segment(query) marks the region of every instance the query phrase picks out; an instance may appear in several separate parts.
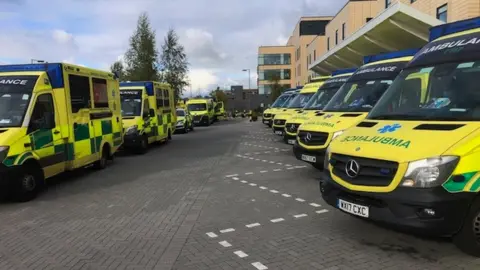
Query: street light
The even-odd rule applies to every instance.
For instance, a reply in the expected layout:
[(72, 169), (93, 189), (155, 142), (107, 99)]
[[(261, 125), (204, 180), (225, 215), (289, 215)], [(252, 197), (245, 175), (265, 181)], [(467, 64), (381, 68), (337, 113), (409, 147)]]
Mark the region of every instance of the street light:
[(248, 78), (249, 92), (247, 92), (248, 98), (248, 108), (250, 111), (251, 107), (251, 97), (250, 90), (251, 92), (250, 75), (250, 69), (244, 69), (241, 71), (246, 72), (248, 71)]

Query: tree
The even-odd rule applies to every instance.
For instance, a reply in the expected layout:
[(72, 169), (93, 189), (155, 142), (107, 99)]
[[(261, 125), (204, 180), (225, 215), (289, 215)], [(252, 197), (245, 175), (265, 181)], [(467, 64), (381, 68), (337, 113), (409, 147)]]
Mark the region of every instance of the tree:
[(113, 63), (110, 68), (112, 73), (114, 73), (118, 75), (120, 81), (123, 81), (125, 78), (125, 69), (122, 62), (121, 61), (117, 61)]
[(187, 57), (184, 51), (184, 47), (179, 43), (179, 39), (174, 29), (170, 29), (167, 33), (162, 46), (161, 65), (163, 69), (162, 76), (162, 80), (170, 84), (174, 91), (175, 95), (175, 100), (179, 99), (183, 92), (185, 87), (189, 85), (188, 78), (188, 62)]
[(130, 38), (129, 48), (125, 55), (126, 69), (125, 71), (126, 79), (133, 81), (158, 81), (159, 77), (158, 72), (156, 67), (158, 62), (158, 52), (156, 48), (156, 37), (155, 32), (151, 27), (147, 13), (142, 13), (139, 17), (137, 24), (137, 27), (134, 33)]
[(270, 79), (271, 93), (270, 95), (273, 103), (281, 94), (284, 89), (283, 88), (280, 84), (280, 79), (278, 76), (274, 76)]
[(218, 101), (221, 101), (226, 105), (228, 98), (224, 91), (217, 87), (217, 89), (210, 92), (210, 96), (214, 98)]

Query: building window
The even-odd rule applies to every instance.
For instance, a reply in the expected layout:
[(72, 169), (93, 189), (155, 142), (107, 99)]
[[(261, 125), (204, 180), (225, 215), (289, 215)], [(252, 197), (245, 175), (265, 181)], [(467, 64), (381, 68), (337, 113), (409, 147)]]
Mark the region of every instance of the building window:
[(417, 1), (418, 0), (410, 0), (410, 3), (413, 3)]
[(335, 45), (339, 44), (338, 43), (338, 28), (335, 32)]
[(344, 40), (346, 35), (345, 31), (346, 33), (346, 23), (343, 23), (342, 26), (342, 40)]
[(437, 10), (436, 18), (444, 22), (447, 22), (447, 4), (444, 5), (439, 7)]
[(316, 50), (314, 50), (313, 55), (313, 60), (316, 61)]
[(330, 37), (328, 37), (327, 40), (327, 51), (331, 50), (330, 49)]
[(258, 75), (258, 80), (271, 80), (276, 77), (277, 78), (281, 80), (289, 80), (291, 77), (291, 70), (289, 69), (272, 69), (268, 70), (259, 70)]
[(391, 4), (391, 0), (385, 0), (385, 8), (388, 8)]
[(374, 18), (368, 17), (366, 19), (366, 23), (367, 23), (373, 19)]
[(291, 55), (289, 54), (260, 54), (258, 57), (258, 65), (290, 65), (291, 63)]

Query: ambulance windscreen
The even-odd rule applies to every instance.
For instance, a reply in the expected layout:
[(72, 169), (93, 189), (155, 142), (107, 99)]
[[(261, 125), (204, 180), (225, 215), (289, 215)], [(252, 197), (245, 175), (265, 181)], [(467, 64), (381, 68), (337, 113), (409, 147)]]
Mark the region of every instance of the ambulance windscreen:
[(39, 76), (0, 76), (0, 127), (20, 127), (24, 119), (25, 113), (29, 105), (33, 90)]
[(142, 103), (142, 91), (140, 90), (121, 90), (120, 93), (121, 104), (122, 112), (122, 116), (126, 118), (132, 117), (139, 116), (141, 115)]
[(402, 72), (369, 115), (368, 119), (376, 119), (438, 121), (480, 121), (480, 60), (475, 61), (442, 63), (430, 66), (408, 68)]

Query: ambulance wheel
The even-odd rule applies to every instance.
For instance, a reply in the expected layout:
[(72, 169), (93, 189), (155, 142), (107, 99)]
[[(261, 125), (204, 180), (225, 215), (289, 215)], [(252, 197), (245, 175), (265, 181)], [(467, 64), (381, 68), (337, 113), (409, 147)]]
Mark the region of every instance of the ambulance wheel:
[(173, 140), (172, 139), (172, 134), (170, 129), (168, 130), (168, 134), (167, 141)]
[(470, 208), (463, 225), (460, 231), (453, 237), (453, 241), (456, 246), (462, 251), (472, 256), (480, 257), (480, 197), (477, 196)]
[(145, 154), (148, 150), (148, 137), (146, 136), (142, 136), (142, 142), (141, 140), (139, 148), (138, 150), (138, 154)]
[(206, 126), (210, 126), (211, 123), (209, 118), (207, 118)]
[(43, 172), (37, 164), (33, 162), (30, 162), (22, 166), (23, 167), (19, 177), (19, 180), (16, 192), (14, 194), (14, 199), (19, 202), (26, 202), (31, 200), (35, 198), (38, 194), (40, 190), (43, 186), (44, 181)]
[(94, 163), (94, 168), (100, 170), (105, 169), (107, 166), (108, 161), (110, 157), (110, 149), (108, 145), (109, 144), (105, 144), (102, 149), (101, 157), (99, 160)]

